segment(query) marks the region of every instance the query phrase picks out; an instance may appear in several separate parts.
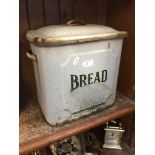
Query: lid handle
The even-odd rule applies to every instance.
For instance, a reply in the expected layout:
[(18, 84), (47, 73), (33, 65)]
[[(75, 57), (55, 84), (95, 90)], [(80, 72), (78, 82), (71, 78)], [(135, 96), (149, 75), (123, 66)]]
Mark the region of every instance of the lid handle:
[(86, 23), (84, 21), (80, 20), (71, 20), (67, 22), (66, 25), (72, 26), (79, 25), (86, 25)]

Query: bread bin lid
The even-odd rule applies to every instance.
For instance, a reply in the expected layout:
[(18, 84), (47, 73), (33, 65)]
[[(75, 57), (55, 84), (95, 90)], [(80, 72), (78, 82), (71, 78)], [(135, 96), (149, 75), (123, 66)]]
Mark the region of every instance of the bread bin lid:
[(112, 28), (106, 26), (100, 25), (90, 24), (86, 24), (83, 22), (79, 20), (72, 20), (68, 22), (66, 23), (68, 24), (60, 25), (55, 25), (47, 26), (40, 28), (36, 30), (31, 30), (26, 33), (26, 37), (29, 41), (30, 42), (36, 45), (41, 46), (57, 45), (70, 44), (78, 43), (95, 41), (102, 40), (112, 39), (125, 37), (127, 36), (127, 32), (123, 31), (118, 31)]

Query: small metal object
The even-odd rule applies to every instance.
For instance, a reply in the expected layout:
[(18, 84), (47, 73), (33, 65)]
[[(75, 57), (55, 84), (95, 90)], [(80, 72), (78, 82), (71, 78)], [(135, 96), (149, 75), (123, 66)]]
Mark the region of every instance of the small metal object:
[(26, 54), (28, 58), (34, 61), (37, 61), (37, 59), (36, 55), (32, 54), (28, 51)]
[(71, 155), (77, 155), (81, 154), (81, 145), (79, 139), (75, 136), (71, 136), (73, 137), (68, 138), (54, 144), (51, 144), (50, 146), (51, 152), (52, 150), (53, 155), (68, 155), (66, 154)]
[(53, 155), (57, 155), (56, 151), (56, 147), (55, 146), (51, 144), (50, 147)]
[[(80, 20), (71, 20), (66, 23), (66, 24), (71, 26), (78, 25), (86, 25), (86, 23), (84, 21)], [(78, 23), (80, 24), (75, 24)]]
[(33, 151), (32, 155), (40, 155), (40, 151), (38, 150), (34, 152)]
[(119, 149), (122, 149), (121, 144), (122, 135), (124, 131), (121, 126), (121, 124), (120, 122), (117, 126), (116, 123), (118, 122), (114, 121), (111, 121), (112, 124), (115, 124), (113, 125), (109, 125), (109, 122), (106, 123), (106, 128), (104, 129), (105, 131), (105, 135), (103, 148)]
[(95, 153), (91, 153), (87, 152), (82, 155), (98, 155)]

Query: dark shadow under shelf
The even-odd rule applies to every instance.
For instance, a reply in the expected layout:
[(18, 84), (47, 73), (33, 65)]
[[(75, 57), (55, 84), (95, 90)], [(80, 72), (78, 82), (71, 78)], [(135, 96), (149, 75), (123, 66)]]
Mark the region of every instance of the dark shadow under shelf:
[(47, 146), (52, 143), (56, 142), (73, 135), (76, 135), (89, 129), (99, 126), (112, 119), (115, 119), (120, 118), (131, 113), (135, 110), (134, 106), (134, 102), (120, 93), (117, 93), (116, 100), (114, 106), (100, 112), (84, 118), (82, 118), (73, 122), (71, 122), (65, 125), (57, 127), (53, 127), (51, 126), (46, 122), (44, 117), (37, 102), (38, 101), (33, 100), (28, 102), (22, 112), (21, 111), (19, 122), (20, 120), (19, 132), (20, 140), (19, 138), (20, 144), (20, 154), (24, 154), (43, 147)]

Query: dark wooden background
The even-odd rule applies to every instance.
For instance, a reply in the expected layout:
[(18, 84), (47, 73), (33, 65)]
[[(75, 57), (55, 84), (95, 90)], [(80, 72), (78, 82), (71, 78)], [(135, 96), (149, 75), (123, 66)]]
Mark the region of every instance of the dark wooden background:
[[(107, 25), (119, 30), (123, 30), (128, 31), (129, 35), (124, 41), (120, 66), (120, 69), (117, 89), (122, 93), (134, 100), (134, 88), (135, 78), (134, 80), (135, 72), (135, 41), (134, 30), (135, 20), (134, 18), (135, 14), (134, 9), (135, 11), (135, 4), (134, 0), (19, 0), (19, 24), (20, 26), (19, 35), (20, 40), (19, 41), (19, 53), (20, 51), (19, 58), (20, 64), (19, 68), (20, 76), (20, 102), (24, 99), (29, 99), (36, 94), (35, 88), (35, 84), (33, 68), (32, 63), (26, 56), (26, 52), (29, 48), (28, 42), (26, 41), (25, 36), (26, 31), (30, 29), (35, 29), (47, 25), (59, 24), (63, 24), (72, 19), (80, 19), (87, 23)], [(129, 133), (134, 120), (134, 116), (127, 118), (126, 130), (128, 130), (126, 138), (132, 133)], [(128, 142), (132, 140), (128, 140)]]

